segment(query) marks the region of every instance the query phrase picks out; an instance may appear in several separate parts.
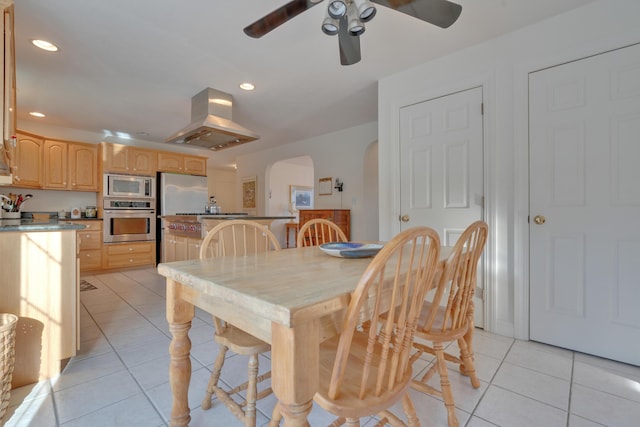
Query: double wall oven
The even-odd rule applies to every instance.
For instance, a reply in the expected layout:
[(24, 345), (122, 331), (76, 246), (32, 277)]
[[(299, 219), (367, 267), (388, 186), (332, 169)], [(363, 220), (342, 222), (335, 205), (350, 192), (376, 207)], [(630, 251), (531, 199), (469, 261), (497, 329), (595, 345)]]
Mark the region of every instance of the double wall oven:
[(104, 180), (105, 195), (103, 201), (103, 230), (105, 243), (114, 243), (144, 241), (154, 241), (156, 237), (156, 201), (154, 196), (155, 188), (154, 178), (133, 176), (106, 174)]

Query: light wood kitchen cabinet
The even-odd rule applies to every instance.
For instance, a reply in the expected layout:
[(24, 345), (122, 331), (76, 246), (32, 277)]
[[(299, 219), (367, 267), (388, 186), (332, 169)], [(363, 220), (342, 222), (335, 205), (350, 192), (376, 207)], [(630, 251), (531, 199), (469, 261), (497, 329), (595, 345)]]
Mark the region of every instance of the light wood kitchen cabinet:
[(79, 286), (78, 282), (76, 249), (77, 238), (76, 229), (49, 231), (13, 231), (0, 233), (0, 272), (0, 312), (11, 313), (19, 316), (15, 345), (15, 363), (12, 381), (12, 388), (19, 387), (58, 375), (62, 370), (67, 360), (75, 355), (80, 341), (78, 334)]
[(45, 140), (43, 157), (44, 171), (43, 188), (50, 189), (61, 189), (83, 191), (98, 191), (98, 146), (91, 144), (86, 144), (55, 140)]
[(155, 255), (155, 241), (147, 242), (113, 243), (103, 245), (103, 267), (107, 269), (114, 268), (133, 267), (147, 265), (155, 265), (156, 258)]
[(85, 229), (77, 231), (77, 235), (79, 244), (79, 252), (80, 272), (98, 270), (102, 269), (102, 250), (103, 242), (102, 228), (103, 224), (102, 220), (82, 220), (74, 223), (85, 226)]
[(141, 175), (154, 176), (156, 172), (156, 163), (157, 153), (156, 151), (118, 144), (102, 143), (103, 155), (103, 166), (104, 172), (123, 173)]
[(299, 226), (302, 227), (304, 223), (312, 219), (320, 218), (323, 219), (327, 219), (333, 222), (340, 227), (340, 228), (345, 234), (348, 240), (350, 240), (350, 210), (346, 209), (301, 209), (299, 212)]
[(184, 236), (179, 236), (167, 233), (163, 242), (163, 258), (162, 262), (168, 262), (190, 260), (199, 258), (199, 253), (202, 239), (197, 239)]
[(20, 187), (31, 188), (41, 188), (43, 183), (43, 172), (42, 162), (44, 146), (44, 139), (35, 135), (26, 133), (17, 133), (17, 141), (12, 160), (12, 164), (13, 184)]
[[(2, 106), (2, 111), (0, 115), (0, 129), (2, 129), (2, 136), (0, 142), (0, 155), (7, 164), (11, 165), (11, 154), (15, 154), (12, 144), (12, 137), (16, 132), (16, 100), (15, 57), (14, 16), (14, 8), (12, 0), (0, 0), (0, 6), (3, 17), (0, 21), (0, 26), (2, 30), (3, 38), (0, 42), (0, 56), (3, 62), (0, 66), (0, 76), (2, 77), (3, 89), (0, 93), (0, 103)], [(8, 177), (2, 176), (0, 178), (3, 184), (10, 184), (12, 180)]]
[(98, 191), (99, 186), (98, 171), (98, 146), (93, 144), (86, 144), (72, 143), (69, 147), (69, 161), (70, 189), (80, 191)]
[(169, 152), (158, 152), (158, 170), (164, 172), (170, 172), (206, 176), (206, 158), (202, 157), (185, 155), (184, 154)]

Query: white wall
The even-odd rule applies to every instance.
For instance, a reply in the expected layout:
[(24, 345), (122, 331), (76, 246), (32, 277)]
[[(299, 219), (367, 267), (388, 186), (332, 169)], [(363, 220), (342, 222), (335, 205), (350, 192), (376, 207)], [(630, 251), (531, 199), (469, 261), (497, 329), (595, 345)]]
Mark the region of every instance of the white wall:
[(236, 171), (227, 169), (209, 168), (207, 172), (209, 196), (215, 196), (218, 205), (222, 208), (222, 212), (240, 212), (240, 206), (236, 192)]
[[(273, 164), (270, 170), (269, 188), (267, 190), (267, 204), (266, 215), (279, 216), (289, 216), (290, 186), (307, 186), (312, 187), (314, 184), (314, 168), (312, 159), (308, 156), (304, 156), (293, 159), (279, 161)], [(286, 247), (286, 236), (284, 223), (289, 221), (275, 221), (272, 226), (271, 229), (278, 238), (282, 247)], [(295, 241), (293, 236), (289, 236), (291, 246)]]
[(485, 293), (486, 319), (484, 328), (506, 335), (528, 339), (528, 224), (528, 181), (527, 79), (530, 72), (640, 41), (640, 2), (636, 0), (601, 0), (485, 43), (455, 53), (381, 80), (379, 84), (379, 152), (380, 236), (384, 240), (400, 228), (397, 222), (399, 201), (398, 120), (400, 107), (476, 86), (483, 86), (485, 106), (485, 167), (486, 219), (489, 223), (491, 235), (485, 252), (489, 260), (489, 278)]
[[(377, 122), (373, 122), (313, 138), (241, 156), (237, 158), (238, 175), (237, 192), (241, 194), (241, 181), (243, 176), (258, 176), (258, 204), (257, 211), (259, 215), (267, 213), (268, 190), (270, 186), (270, 171), (274, 163), (280, 160), (293, 157), (307, 155), (312, 158), (314, 167), (314, 180), (316, 191), (314, 203), (315, 208), (342, 208), (351, 210), (351, 240), (376, 240), (378, 236), (377, 226), (371, 226), (368, 222), (360, 220), (369, 213), (377, 209), (377, 200), (371, 203), (371, 197), (365, 199), (365, 194), (376, 193), (377, 182), (365, 179), (364, 167), (367, 150), (371, 144), (377, 141)], [(329, 196), (317, 196), (318, 179), (325, 177), (340, 178), (344, 183), (344, 192), (338, 192), (334, 189)]]

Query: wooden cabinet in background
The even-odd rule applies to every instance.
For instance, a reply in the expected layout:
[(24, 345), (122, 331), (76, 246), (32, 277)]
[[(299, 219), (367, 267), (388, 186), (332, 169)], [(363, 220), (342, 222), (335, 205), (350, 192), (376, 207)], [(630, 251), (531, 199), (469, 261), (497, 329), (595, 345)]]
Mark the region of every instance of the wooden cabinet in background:
[(102, 243), (103, 239), (102, 230), (102, 220), (86, 220), (74, 222), (85, 226), (85, 229), (77, 231), (79, 246), (79, 253), (80, 271), (100, 270), (102, 267)]
[(166, 233), (163, 243), (163, 258), (162, 262), (168, 262), (190, 260), (199, 258), (199, 255), (202, 239), (199, 239), (183, 236), (174, 235), (170, 233)]
[(102, 156), (104, 172), (123, 173), (141, 175), (154, 176), (156, 171), (156, 163), (157, 153), (153, 150), (151, 150), (118, 144), (104, 143), (102, 145), (103, 152)]
[(85, 144), (66, 141), (50, 140), (46, 140), (44, 144), (43, 161), (44, 167), (43, 188), (50, 189), (65, 189), (81, 191), (98, 191), (98, 146), (91, 144)]
[(301, 209), (299, 212), (299, 227), (303, 227), (304, 223), (312, 219), (321, 218), (330, 220), (340, 227), (340, 228), (345, 234), (348, 240), (350, 240), (350, 210), (346, 209)]
[(17, 143), (12, 158), (12, 163), (13, 185), (28, 188), (41, 188), (43, 183), (42, 162), (44, 146), (44, 142), (43, 138), (27, 133), (17, 133)]
[(147, 242), (113, 243), (103, 245), (103, 266), (105, 269), (116, 268), (131, 267), (147, 265), (155, 265), (156, 258), (155, 255), (155, 241)]
[(206, 158), (202, 157), (185, 155), (179, 153), (167, 152), (158, 152), (158, 170), (164, 172), (170, 172), (206, 176)]

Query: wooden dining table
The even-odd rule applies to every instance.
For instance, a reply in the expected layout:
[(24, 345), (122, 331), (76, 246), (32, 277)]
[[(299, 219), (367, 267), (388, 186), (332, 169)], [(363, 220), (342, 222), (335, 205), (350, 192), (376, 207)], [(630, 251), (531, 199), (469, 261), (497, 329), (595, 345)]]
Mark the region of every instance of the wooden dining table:
[[(272, 389), (279, 400), (285, 427), (308, 426), (307, 417), (311, 410), (313, 398), (319, 383), (319, 346), (322, 341), (340, 332), (342, 317), (360, 277), (373, 258), (340, 258), (327, 255), (317, 247), (288, 249), (238, 257), (225, 257), (158, 264), (158, 273), (166, 278), (167, 294), (167, 318), (172, 337), (169, 349), (171, 357), (169, 375), (172, 394), (171, 426), (188, 426), (190, 419), (190, 410), (188, 406), (188, 391), (191, 373), (189, 330), (196, 306), (271, 344)], [(451, 248), (443, 248), (440, 255), (441, 267)]]

